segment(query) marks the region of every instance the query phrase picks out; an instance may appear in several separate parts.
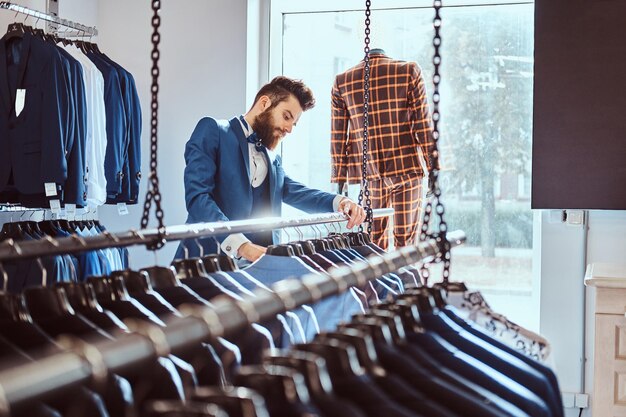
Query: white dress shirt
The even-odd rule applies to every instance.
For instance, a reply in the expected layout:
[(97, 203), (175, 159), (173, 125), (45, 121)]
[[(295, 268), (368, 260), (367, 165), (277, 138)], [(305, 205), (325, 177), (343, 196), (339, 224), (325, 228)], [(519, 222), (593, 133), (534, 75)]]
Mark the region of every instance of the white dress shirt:
[(64, 45), (64, 49), (79, 62), (83, 70), (83, 77), (85, 93), (87, 122), (86, 131), (85, 158), (87, 185), (87, 202), (90, 207), (96, 207), (104, 204), (106, 200), (106, 180), (104, 163), (107, 143), (106, 128), (106, 117), (104, 97), (104, 79), (102, 74), (95, 65), (80, 49), (73, 45)]
[[(268, 174), (268, 163), (263, 152), (259, 151), (253, 143), (248, 143), (250, 168), (249, 174), (252, 187), (256, 188), (262, 184)], [(236, 234), (232, 234), (225, 238), (221, 244), (221, 248), (223, 252), (232, 257), (237, 257), (239, 248), (245, 243), (251, 241), (242, 233)], [(246, 138), (247, 138), (254, 132), (241, 115), (239, 120)], [(333, 210), (337, 211), (340, 202), (344, 196), (337, 195), (333, 201)], [(266, 149), (272, 164), (274, 162), (276, 155), (273, 151)]]

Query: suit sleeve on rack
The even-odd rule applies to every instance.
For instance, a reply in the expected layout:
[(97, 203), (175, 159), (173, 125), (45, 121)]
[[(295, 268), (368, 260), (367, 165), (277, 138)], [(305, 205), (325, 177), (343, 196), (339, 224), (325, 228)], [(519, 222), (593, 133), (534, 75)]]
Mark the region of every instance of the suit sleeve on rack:
[(186, 165), (184, 173), (185, 195), (186, 206), (190, 217), (189, 222), (229, 221), (227, 217), (218, 206), (214, 199), (215, 182), (214, 178), (217, 171), (217, 156), (219, 140), (219, 134), (216, 122), (210, 118), (203, 118), (197, 125), (190, 139), (187, 143), (185, 151), (185, 159)]
[(65, 183), (63, 201), (66, 203), (75, 204), (80, 207), (87, 206), (87, 184), (85, 158), (87, 135), (87, 113), (85, 92), (84, 75), (78, 61), (70, 62), (72, 69), (72, 85), (75, 108), (74, 138), (73, 145), (69, 151), (68, 168), (68, 177)]
[(410, 70), (410, 82), (408, 94), (409, 106), (411, 114), (411, 121), (412, 131), (426, 163), (426, 167), (429, 172), (433, 169), (439, 169), (439, 161), (434, 151), (436, 150), (432, 129), (431, 119), (428, 104), (427, 94), (421, 70), (416, 63), (411, 63)]
[(331, 99), (331, 183), (343, 182), (347, 181), (347, 158), (346, 154), (348, 133), (349, 114), (339, 88), (337, 79), (336, 78), (332, 88)]
[(52, 182), (60, 185), (64, 183), (67, 178), (68, 169), (66, 155), (66, 151), (70, 134), (67, 129), (70, 116), (71, 102), (69, 93), (70, 89), (63, 73), (64, 69), (58, 52), (54, 51), (55, 59), (51, 59), (49, 72), (45, 75), (44, 85), (42, 89), (42, 119), (41, 132), (46, 136), (41, 138), (41, 186), (45, 183)]

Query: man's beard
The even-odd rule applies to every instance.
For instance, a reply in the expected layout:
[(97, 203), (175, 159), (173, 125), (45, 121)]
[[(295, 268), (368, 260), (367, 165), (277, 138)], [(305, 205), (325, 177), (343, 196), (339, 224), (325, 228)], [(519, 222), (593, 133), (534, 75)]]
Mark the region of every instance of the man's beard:
[(257, 136), (268, 149), (273, 150), (277, 147), (282, 137), (282, 132), (272, 124), (271, 117), (272, 115), (269, 109), (256, 116), (252, 123), (252, 128), (257, 135)]

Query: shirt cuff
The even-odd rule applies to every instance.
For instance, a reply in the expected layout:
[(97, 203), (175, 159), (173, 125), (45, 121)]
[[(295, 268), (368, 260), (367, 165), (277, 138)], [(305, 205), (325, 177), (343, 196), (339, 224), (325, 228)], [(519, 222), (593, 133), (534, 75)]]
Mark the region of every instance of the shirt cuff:
[(333, 211), (338, 211), (340, 202), (345, 198), (348, 198), (342, 195), (336, 195), (336, 196), (333, 201)]
[(223, 252), (232, 257), (238, 257), (238, 250), (244, 243), (251, 242), (244, 234), (238, 233), (236, 234), (232, 234), (224, 239), (220, 246)]

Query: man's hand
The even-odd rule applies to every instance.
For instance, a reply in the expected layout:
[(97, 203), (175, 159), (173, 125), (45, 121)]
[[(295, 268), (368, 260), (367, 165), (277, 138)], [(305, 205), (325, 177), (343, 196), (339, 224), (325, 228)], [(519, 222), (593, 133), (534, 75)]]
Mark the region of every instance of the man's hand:
[(238, 250), (238, 256), (240, 256), (251, 262), (255, 261), (267, 252), (267, 248), (262, 246), (257, 245), (250, 242), (245, 242), (247, 243), (242, 244)]
[(355, 202), (345, 196), (339, 203), (338, 207), (338, 211), (347, 215), (348, 215), (349, 219), (347, 226), (348, 229), (358, 226), (365, 220), (366, 216), (365, 210)]

